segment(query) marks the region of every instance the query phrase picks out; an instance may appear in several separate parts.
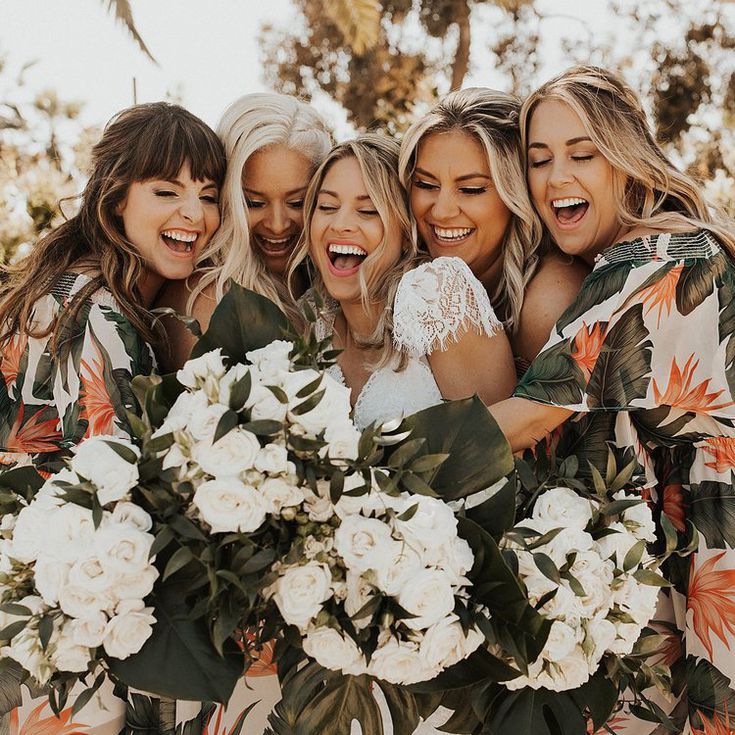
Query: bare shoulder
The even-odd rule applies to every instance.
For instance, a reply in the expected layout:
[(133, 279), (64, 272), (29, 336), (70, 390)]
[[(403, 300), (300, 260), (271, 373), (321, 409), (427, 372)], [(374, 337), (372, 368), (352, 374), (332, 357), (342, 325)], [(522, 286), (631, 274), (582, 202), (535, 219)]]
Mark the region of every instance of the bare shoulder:
[(554, 252), (544, 256), (535, 274), (526, 289), (518, 327), (512, 339), (515, 354), (529, 361), (533, 360), (546, 342), (555, 323), (567, 307), (573, 302), (590, 270), (586, 264), (575, 258)]

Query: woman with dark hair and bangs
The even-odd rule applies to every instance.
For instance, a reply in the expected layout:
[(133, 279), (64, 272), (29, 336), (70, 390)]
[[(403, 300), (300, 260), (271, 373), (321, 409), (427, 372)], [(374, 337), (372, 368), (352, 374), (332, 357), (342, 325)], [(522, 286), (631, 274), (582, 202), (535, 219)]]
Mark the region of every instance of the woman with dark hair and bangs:
[(63, 456), (82, 439), (95, 434), (128, 434), (126, 410), (135, 404), (129, 384), (134, 376), (153, 372), (154, 359), (150, 344), (156, 339), (149, 307), (164, 282), (190, 276), (197, 256), (219, 226), (218, 196), (225, 169), (224, 151), (212, 129), (185, 109), (165, 102), (132, 106), (113, 117), (93, 151), (92, 169), (77, 214), (40, 240), (26, 259), (14, 266), (5, 266), (0, 297), (0, 466), (32, 464), (41, 470), (55, 470)]

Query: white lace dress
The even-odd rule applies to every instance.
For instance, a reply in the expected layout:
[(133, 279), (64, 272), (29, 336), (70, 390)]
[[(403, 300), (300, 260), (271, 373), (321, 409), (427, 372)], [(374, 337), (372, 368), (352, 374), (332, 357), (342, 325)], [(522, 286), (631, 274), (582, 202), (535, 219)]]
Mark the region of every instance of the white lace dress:
[[(474, 276), (464, 261), (454, 257), (442, 257), (421, 265), (405, 274), (398, 287), (394, 305), (394, 345), (408, 355), (408, 363), (403, 371), (395, 371), (395, 365), (384, 366), (372, 372), (357, 398), (353, 413), (355, 424), (361, 429), (374, 422), (382, 422), (412, 414), (442, 401), (442, 395), (431, 370), (427, 357), (436, 349), (444, 349), (469, 329), (491, 336), (502, 329), (502, 325), (496, 317), (483, 286)], [(316, 335), (320, 340), (332, 335), (337, 306), (321, 313), (316, 325)], [(340, 367), (336, 364), (329, 369), (330, 375), (345, 386), (346, 382)]]
[[(357, 398), (353, 413), (355, 424), (361, 429), (374, 422), (382, 422), (408, 415), (442, 402), (442, 395), (431, 370), (427, 357), (435, 350), (444, 349), (469, 329), (491, 337), (503, 328), (495, 315), (484, 288), (463, 260), (453, 257), (442, 257), (421, 265), (404, 276), (399, 285), (394, 304), (394, 345), (409, 355), (407, 367), (398, 373), (391, 365), (379, 368), (371, 374)], [(415, 730), (414, 735), (447, 735), (438, 729), (452, 715), (449, 710), (441, 708)], [(316, 335), (320, 340), (332, 335), (337, 308), (331, 308), (321, 315), (316, 324)], [(376, 687), (376, 697), (384, 714), (386, 735), (393, 733), (387, 706)], [(341, 369), (336, 364), (328, 371), (337, 381), (347, 385)], [(359, 727), (354, 726), (352, 735), (359, 733)]]

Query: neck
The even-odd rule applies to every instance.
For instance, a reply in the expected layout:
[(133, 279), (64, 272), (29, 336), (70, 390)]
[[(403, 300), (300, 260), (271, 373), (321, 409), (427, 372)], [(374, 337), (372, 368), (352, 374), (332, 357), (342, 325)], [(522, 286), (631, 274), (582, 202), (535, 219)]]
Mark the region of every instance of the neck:
[(367, 340), (373, 333), (378, 322), (380, 313), (384, 307), (383, 303), (370, 304), (368, 312), (360, 301), (354, 302), (340, 302), (340, 308), (345, 321), (348, 333), (354, 338), (361, 340)]
[(474, 272), (475, 277), (481, 282), (488, 294), (493, 293), (500, 281), (503, 270), (503, 257), (501, 252), (495, 259), (480, 272)]
[(142, 297), (142, 305), (147, 309), (152, 306), (165, 281), (163, 277), (146, 269), (145, 268), (137, 284)]

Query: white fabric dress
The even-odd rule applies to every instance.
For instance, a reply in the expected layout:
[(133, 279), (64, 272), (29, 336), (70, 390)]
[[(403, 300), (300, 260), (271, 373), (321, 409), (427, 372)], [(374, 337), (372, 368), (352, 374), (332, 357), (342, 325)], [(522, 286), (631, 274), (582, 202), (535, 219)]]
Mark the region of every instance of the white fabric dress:
[[(390, 366), (381, 367), (371, 374), (356, 400), (353, 413), (354, 422), (361, 430), (374, 422), (382, 422), (406, 416), (441, 402), (442, 396), (427, 359), (434, 350), (444, 349), (469, 329), (490, 336), (502, 330), (502, 325), (495, 315), (485, 290), (464, 261), (454, 257), (442, 257), (423, 264), (403, 276), (397, 291), (394, 306), (394, 345), (409, 355), (407, 367), (398, 373)], [(417, 728), (414, 735), (447, 735), (438, 729), (452, 715), (448, 709), (441, 708)], [(331, 309), (322, 314), (316, 323), (316, 336), (320, 340), (332, 335), (336, 309)], [(388, 710), (380, 691), (376, 687), (376, 695), (385, 719), (385, 734), (392, 735), (393, 731)], [(342, 370), (336, 364), (327, 372), (345, 386)], [(352, 735), (361, 731), (353, 722)]]
[[(469, 329), (491, 337), (502, 329), (502, 325), (496, 317), (483, 286), (474, 276), (465, 262), (456, 257), (441, 257), (406, 273), (399, 284), (394, 302), (394, 345), (408, 355), (408, 363), (404, 370), (397, 372), (392, 365), (383, 366), (372, 373), (357, 398), (353, 413), (355, 423), (361, 430), (373, 422), (382, 422), (406, 416), (441, 402), (442, 396), (427, 359), (435, 349), (444, 349)], [(316, 335), (319, 340), (332, 335), (336, 311), (334, 307), (321, 314), (316, 324)], [(335, 364), (327, 372), (344, 386), (346, 382), (340, 367)]]

